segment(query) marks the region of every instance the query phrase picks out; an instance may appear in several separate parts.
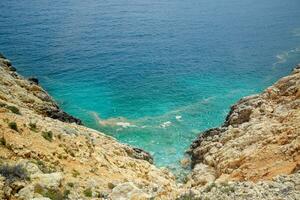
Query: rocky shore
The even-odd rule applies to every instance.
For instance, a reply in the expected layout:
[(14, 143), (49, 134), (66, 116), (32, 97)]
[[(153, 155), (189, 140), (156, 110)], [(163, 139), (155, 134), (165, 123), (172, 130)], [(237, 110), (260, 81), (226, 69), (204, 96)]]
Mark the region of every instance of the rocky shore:
[(146, 199), (154, 197), (161, 199), (175, 199), (178, 192), (174, 176), (166, 170), (157, 168), (152, 164), (152, 157), (145, 151), (119, 143), (114, 139), (97, 131), (88, 128), (81, 125), (81, 121), (63, 112), (46, 92), (35, 82), (26, 79), (17, 74), (16, 69), (12, 67), (11, 62), (2, 56), (0, 60), (0, 175), (0, 199), (45, 199)]
[[(300, 167), (300, 64), (293, 70), (292, 74), (281, 79), (262, 93), (244, 98), (231, 107), (230, 111), (224, 123), (221, 127), (210, 129), (200, 134), (198, 138), (195, 140), (188, 151), (191, 156), (193, 170), (189, 176), (187, 185), (194, 191), (201, 191), (201, 186), (220, 183), (236, 182), (229, 186), (238, 189), (243, 189), (248, 194), (240, 199), (300, 199), (300, 175), (299, 171)], [(232, 197), (232, 195), (222, 195), (217, 198), (224, 199)], [(214, 193), (218, 193), (220, 189), (216, 189)], [(289, 183), (283, 182), (288, 179)], [(279, 175), (283, 176), (275, 179)]]
[(232, 106), (224, 124), (220, 127), (208, 130), (200, 134), (187, 151), (191, 158), (192, 171), (186, 178), (184, 183), (178, 183), (173, 175), (167, 169), (159, 169), (153, 165), (151, 155), (143, 150), (120, 143), (113, 138), (97, 131), (83, 126), (80, 120), (69, 115), (60, 109), (56, 102), (38, 84), (38, 79), (34, 78), (26, 79), (18, 74), (8, 59), (0, 54), (0, 199), (45, 200), (72, 199), (110, 199), (115, 200), (136, 199), (198, 199), (209, 200), (220, 199), (224, 200), (228, 199), (300, 199), (300, 66), (294, 69), (292, 74), (283, 78), (260, 94), (241, 99), (238, 103)]

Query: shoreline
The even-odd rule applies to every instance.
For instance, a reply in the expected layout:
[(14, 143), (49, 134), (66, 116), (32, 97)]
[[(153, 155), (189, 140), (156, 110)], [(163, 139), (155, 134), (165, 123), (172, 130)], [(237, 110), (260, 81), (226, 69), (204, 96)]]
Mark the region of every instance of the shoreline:
[[(0, 98), (0, 137), (1, 141), (0, 150), (0, 197), (13, 197), (17, 199), (32, 199), (42, 197), (50, 198), (49, 192), (71, 199), (83, 198), (110, 199), (161, 199), (233, 199), (244, 199), (249, 196), (253, 199), (263, 199), (262, 194), (267, 194), (266, 199), (273, 199), (279, 197), (285, 199), (297, 199), (300, 195), (300, 137), (299, 133), (300, 107), (300, 65), (293, 70), (292, 74), (282, 78), (260, 94), (245, 97), (233, 105), (222, 126), (204, 131), (192, 144), (188, 152), (191, 157), (191, 164), (192, 170), (185, 178), (185, 182), (177, 184), (175, 176), (165, 169), (160, 169), (153, 165), (153, 158), (144, 150), (126, 145), (107, 135), (82, 125), (80, 119), (75, 118), (62, 111), (45, 90), (40, 87), (36, 78), (25, 79), (16, 73), (16, 68), (0, 53), (0, 73), (1, 77)], [(23, 168), (27, 178), (17, 177), (10, 182), (2, 170), (6, 167), (18, 166)], [(189, 165), (188, 161), (184, 164)]]

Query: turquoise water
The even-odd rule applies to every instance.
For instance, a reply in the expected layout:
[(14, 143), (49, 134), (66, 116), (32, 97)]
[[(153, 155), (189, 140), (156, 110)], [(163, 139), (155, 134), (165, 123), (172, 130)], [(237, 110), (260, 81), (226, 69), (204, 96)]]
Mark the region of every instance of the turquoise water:
[(248, 0), (171, 0), (118, 0), (102, 1), (90, 0), (86, 1), (72, 0), (32, 0), (28, 1), (0, 0), (0, 50), (13, 61), (19, 72), (27, 76), (35, 75), (40, 78), (41, 83), (66, 111), (82, 119), (87, 126), (95, 128), (115, 137), (120, 141), (140, 147), (150, 152), (154, 157), (157, 165), (177, 169), (181, 158), (191, 142), (201, 130), (220, 125), (229, 109), (230, 105), (243, 96), (259, 92), (280, 77), (289, 73), (293, 65), (300, 61), (300, 0), (274, 0), (270, 1)]

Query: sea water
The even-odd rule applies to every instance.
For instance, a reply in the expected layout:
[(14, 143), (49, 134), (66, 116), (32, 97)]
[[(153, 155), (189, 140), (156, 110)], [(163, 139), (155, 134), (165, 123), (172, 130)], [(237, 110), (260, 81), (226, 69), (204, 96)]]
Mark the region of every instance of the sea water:
[(293, 66), (300, 61), (300, 0), (266, 0), (150, 0), (32, 0), (24, 1), (18, 0), (0, 0), (0, 51), (12, 60), (19, 72), (26, 76), (35, 76), (39, 78), (43, 87), (50, 93), (65, 111), (83, 120), (84, 124), (113, 136), (120, 141), (149, 151), (154, 157), (156, 165), (179, 169), (179, 162), (193, 140), (202, 130), (221, 125), (231, 105), (241, 97), (260, 92), (280, 77), (289, 74)]

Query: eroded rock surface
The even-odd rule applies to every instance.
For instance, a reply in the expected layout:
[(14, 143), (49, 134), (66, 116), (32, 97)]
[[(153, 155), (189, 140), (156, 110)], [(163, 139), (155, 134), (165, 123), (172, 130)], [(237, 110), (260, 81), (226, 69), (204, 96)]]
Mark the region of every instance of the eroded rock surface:
[(45, 90), (38, 85), (38, 79), (34, 78), (29, 78), (29, 80), (26, 80), (16, 73), (16, 68), (13, 67), (8, 59), (4, 58), (0, 58), (1, 74), (2, 78), (0, 88), (2, 94), (0, 97), (0, 99), (13, 103), (17, 103), (21, 106), (27, 107), (34, 110), (38, 113), (51, 118), (60, 120), (60, 121), (79, 124), (82, 124), (81, 120), (78, 119), (68, 114), (61, 110), (57, 104)]
[[(121, 144), (114, 139), (99, 132), (80, 125), (80, 121), (62, 111), (47, 93), (37, 84), (18, 75), (12, 68), (11, 62), (5, 58), (0, 58), (0, 163), (5, 169), (0, 169), (0, 173), (8, 177), (0, 177), (0, 199), (22, 199), (26, 200), (33, 199), (120, 199), (120, 194), (125, 199), (175, 199), (179, 191), (173, 175), (165, 170), (159, 169), (151, 164), (153, 159), (150, 154), (140, 149)], [(131, 194), (124, 195), (129, 189)], [(27, 173), (25, 177), (18, 175)]]
[[(267, 187), (263, 187), (259, 185), (255, 185), (256, 182), (269, 181), (279, 175), (284, 175), (293, 177), (296, 181), (295, 191), (299, 189), (300, 144), (300, 65), (293, 70), (292, 74), (281, 79), (262, 93), (244, 98), (232, 106), (229, 114), (223, 126), (205, 131), (195, 140), (188, 151), (192, 158), (192, 162), (193, 172), (189, 176), (187, 185), (193, 188), (199, 188), (211, 183), (214, 178), (216, 182), (224, 182), (233, 181), (240, 182), (244, 181), (258, 190), (267, 190)], [(291, 195), (290, 199), (300, 199), (299, 192), (292, 196)], [(233, 186), (246, 189), (243, 184), (237, 183)], [(252, 198), (264, 199), (259, 195)], [(273, 199), (269, 196), (267, 199)], [(289, 198), (281, 195), (284, 198)]]

